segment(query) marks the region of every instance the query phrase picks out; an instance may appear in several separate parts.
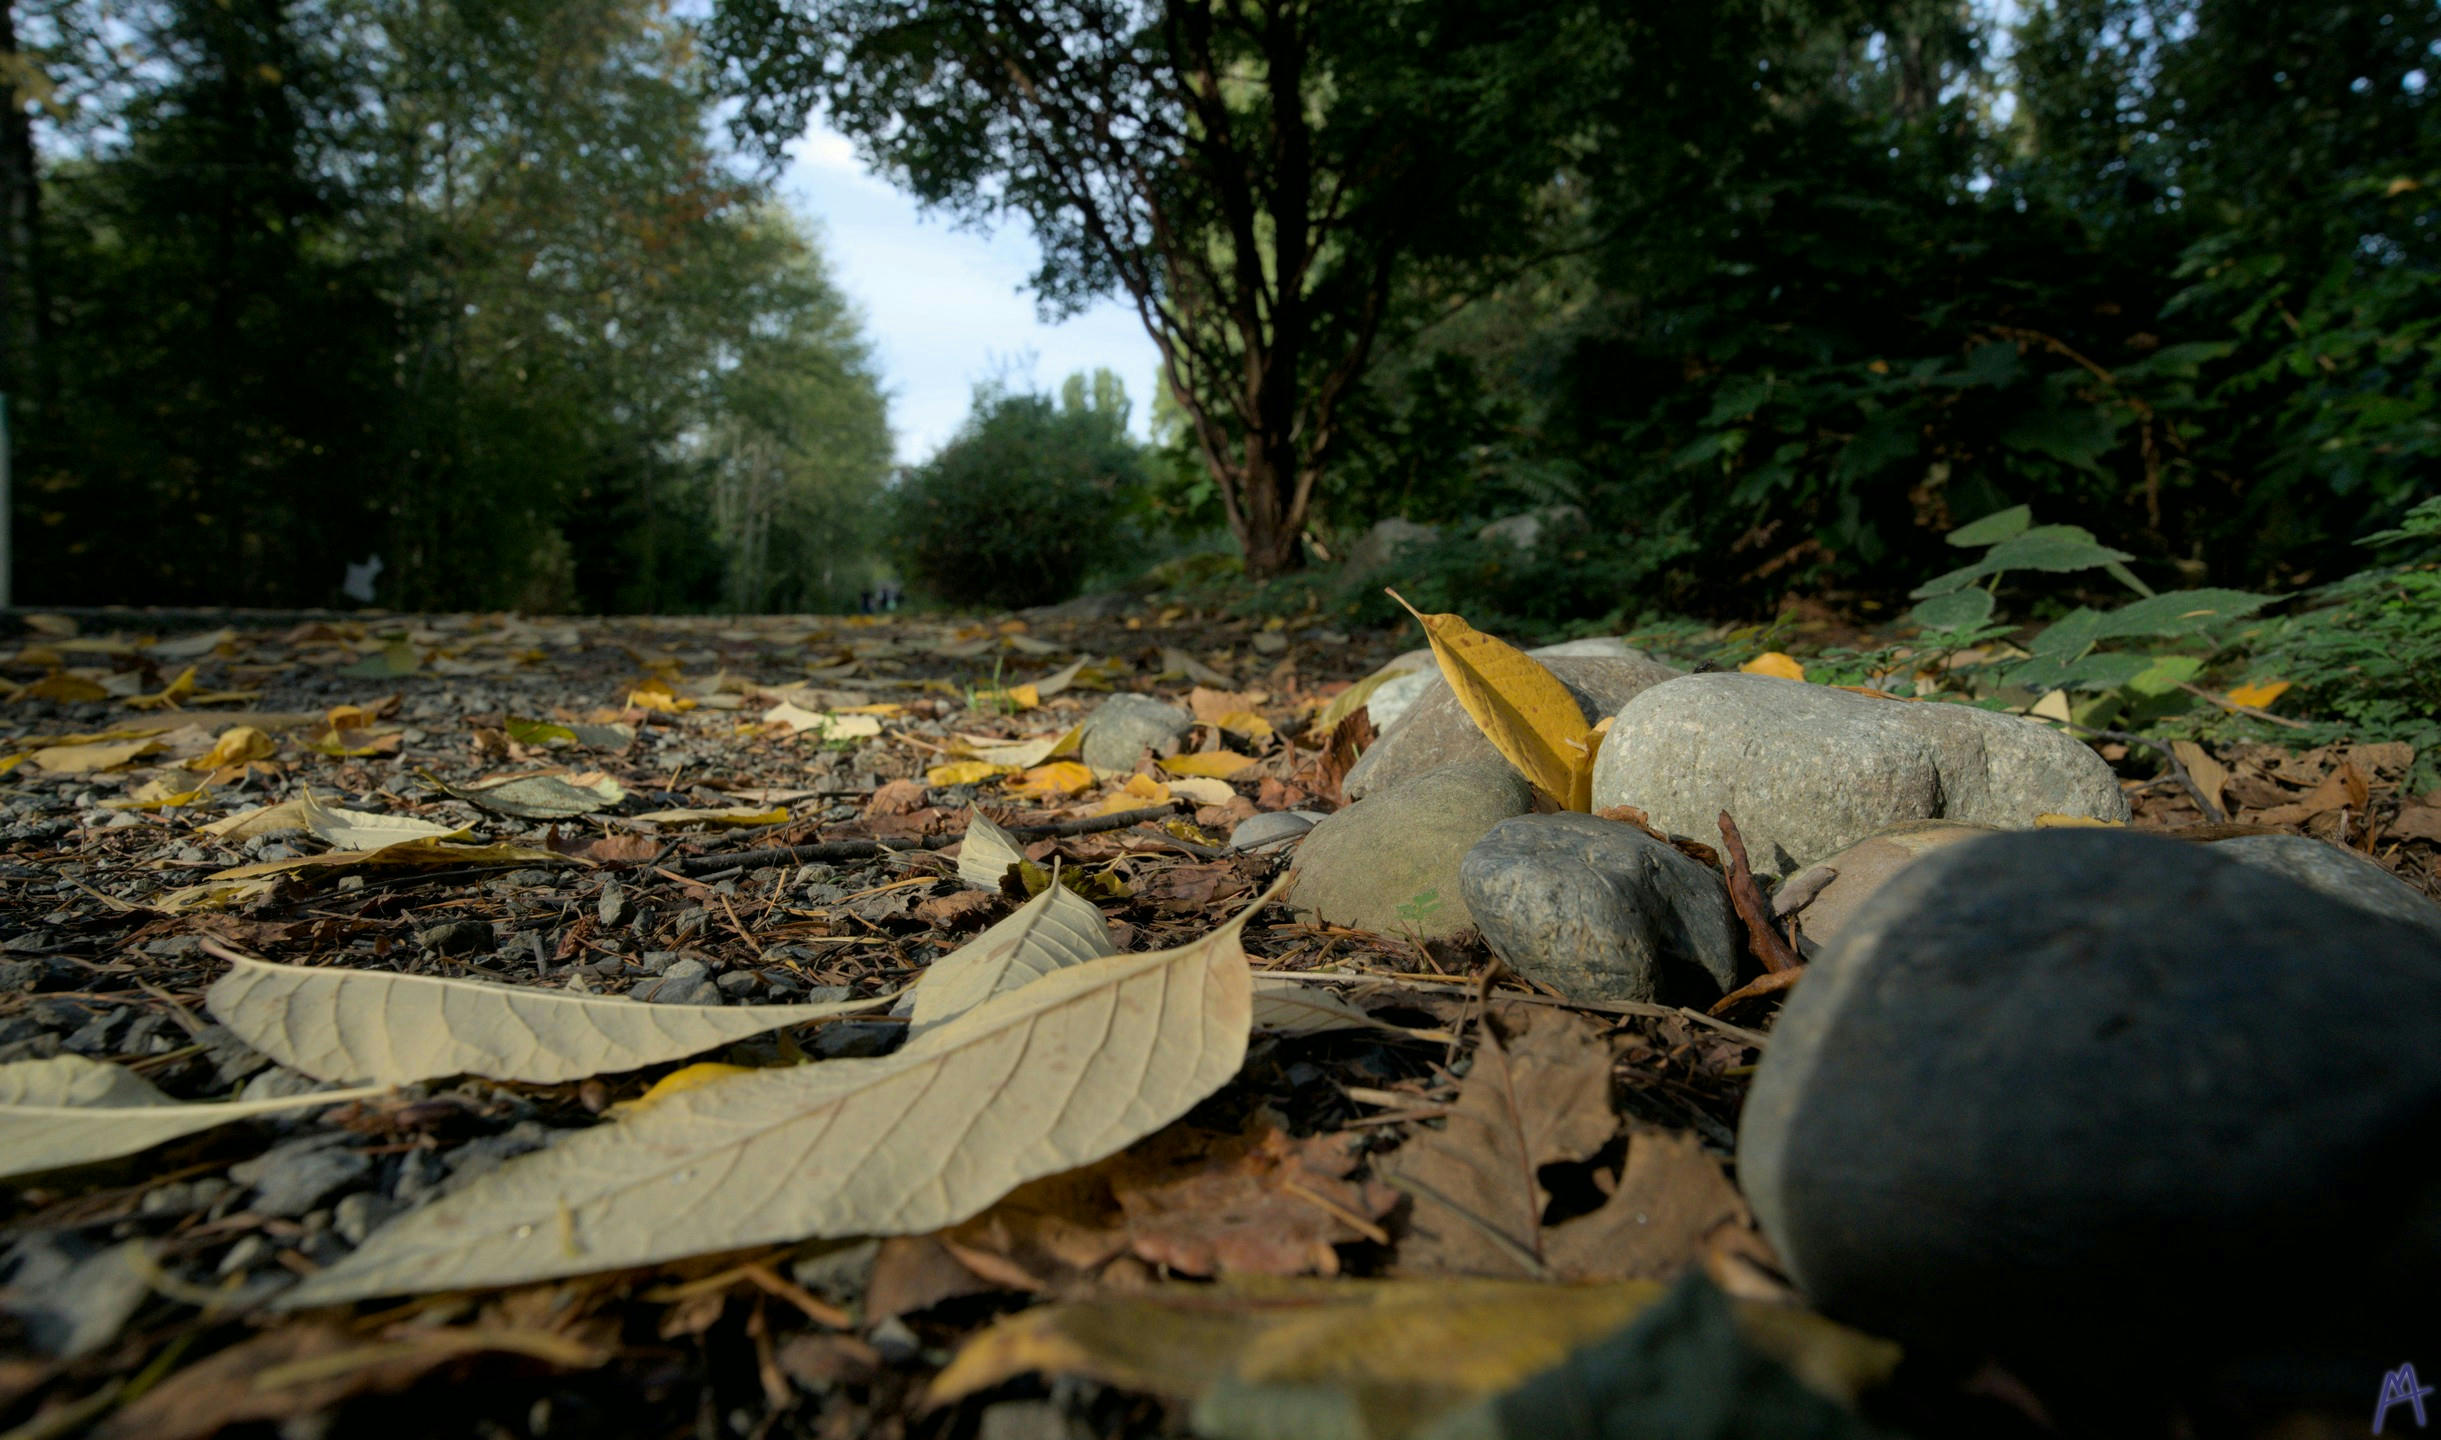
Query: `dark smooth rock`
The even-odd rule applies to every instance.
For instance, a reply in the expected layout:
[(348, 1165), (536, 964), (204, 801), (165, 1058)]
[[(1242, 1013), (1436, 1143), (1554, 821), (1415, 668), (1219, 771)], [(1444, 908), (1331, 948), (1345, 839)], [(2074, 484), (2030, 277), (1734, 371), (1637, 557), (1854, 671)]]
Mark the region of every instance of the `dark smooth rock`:
[(2369, 1344), (2381, 1353), (2428, 1329), (2441, 1252), (2441, 945), (2429, 935), (2213, 853), (2216, 847), (2110, 829), (2061, 828), (1970, 839), (1917, 859), (1862, 907), (1810, 968), (1780, 1017), (1743, 1112), (1738, 1153), (1740, 1183), (1789, 1272), (1827, 1315), (1907, 1340), (1990, 1349), (2028, 1369), (2087, 1381), (2137, 1366), (2149, 1388), (2181, 1379), (2181, 1364)]
[(1498, 824), (1468, 852), (1459, 871), (1466, 908), (1490, 948), (1522, 976), (1542, 982), (1575, 999), (1691, 1002), (1713, 999), (1735, 986), (1743, 943), (1721, 874), (1634, 826), (1581, 814), (1523, 815)]
[[(1342, 785), (1347, 796), (1358, 798), (1452, 764), (1499, 758), (1448, 684), (1436, 671), (1423, 680), (1416, 699), (1347, 772)], [(1551, 655), (1540, 660), (1576, 697), (1588, 726), (1613, 712), (1650, 687), (1680, 675), (1679, 671), (1641, 654), (1623, 655)]]
[(2376, 863), (2360, 855), (2307, 835), (2242, 835), (2213, 843), (2214, 853), (2284, 877), (2369, 912), (2410, 923), (2441, 937), (2441, 906)]

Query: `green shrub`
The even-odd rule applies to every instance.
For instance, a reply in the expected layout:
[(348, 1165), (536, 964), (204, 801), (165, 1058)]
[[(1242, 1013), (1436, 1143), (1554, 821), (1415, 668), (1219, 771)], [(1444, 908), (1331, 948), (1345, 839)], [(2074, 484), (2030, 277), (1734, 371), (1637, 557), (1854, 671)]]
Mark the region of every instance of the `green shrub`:
[(984, 391), (962, 430), (932, 459), (908, 472), (892, 493), (889, 510), (891, 548), (913, 586), (949, 606), (1013, 608), (1057, 602), (1074, 594), (1089, 571), (1112, 560), (1145, 481), (1142, 451), (1124, 432), (1124, 408), (1057, 404), (1047, 396)]

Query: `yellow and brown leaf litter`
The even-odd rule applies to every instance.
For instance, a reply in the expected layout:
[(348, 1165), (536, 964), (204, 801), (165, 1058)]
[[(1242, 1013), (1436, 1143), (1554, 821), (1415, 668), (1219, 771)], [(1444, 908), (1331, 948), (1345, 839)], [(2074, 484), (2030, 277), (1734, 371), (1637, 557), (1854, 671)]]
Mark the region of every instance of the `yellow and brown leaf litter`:
[[(685, 1433), (712, 1407), (766, 1433), (896, 1433), (1046, 1372), (1117, 1384), (1095, 1422), (1112, 1434), (1167, 1428), (1229, 1386), (1333, 1385), (1393, 1434), (1504, 1387), (1660, 1302), (1666, 1282), (1698, 1273), (1734, 1299), (1746, 1341), (1841, 1401), (1889, 1376), (1889, 1348), (1805, 1315), (1748, 1215), (1725, 1159), (1766, 1011), (1730, 1023), (1656, 1007), (1571, 1007), (1498, 976), (1472, 938), (1428, 944), (1299, 924), (1263, 900), (1283, 860), (1229, 849), (1231, 828), (1259, 812), (1336, 806), (1339, 777), (1371, 737), (1363, 697), (1411, 638), (1143, 606), (1104, 617), (567, 619), (372, 616), (184, 633), (55, 616), (0, 651), (0, 1131), (13, 1179), (5, 1239), (57, 1297), (1, 1304), (0, 1425), (161, 1437), (362, 1412), (374, 1395), (447, 1406), (473, 1377), (600, 1434)], [(2322, 835), (2440, 893), (2441, 807), (2403, 794), (2405, 746), (2204, 749), (2181, 742), (2182, 766), (2231, 821)], [(1425, 625), (1469, 712), (1556, 804), (1579, 804), (1598, 735), (1549, 700), (1540, 665), (1452, 615)], [(1174, 752), (1095, 769), (1079, 727), (1117, 692), (1156, 695), (1193, 720)], [(2180, 785), (2130, 780), (2138, 825), (2191, 826), (2204, 818)], [(394, 1302), (276, 1311), (286, 1294)], [(472, 1299), (422, 1290), (490, 1280)], [(1071, 1074), (1077, 1054), (1129, 1061)]]

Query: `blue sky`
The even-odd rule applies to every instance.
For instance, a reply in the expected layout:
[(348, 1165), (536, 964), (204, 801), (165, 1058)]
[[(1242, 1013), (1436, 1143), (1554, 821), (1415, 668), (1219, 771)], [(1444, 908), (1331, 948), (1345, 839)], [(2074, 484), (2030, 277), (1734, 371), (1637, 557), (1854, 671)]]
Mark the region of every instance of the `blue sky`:
[(1159, 355), (1130, 309), (1111, 301), (1057, 326), (1044, 324), (1023, 284), (1036, 265), (1038, 250), (1024, 222), (1014, 221), (985, 235), (955, 226), (947, 217), (921, 214), (910, 198), (863, 170), (846, 139), (819, 123), (797, 148), (780, 193), (799, 213), (816, 222), (836, 281), (860, 307), (890, 394), (890, 417), (901, 461), (920, 461), (939, 446), (965, 416), (975, 384), (1007, 372), (1020, 384), (1051, 390), (1070, 372), (1106, 365), (1122, 376), (1133, 404), (1131, 427), (1144, 434)]

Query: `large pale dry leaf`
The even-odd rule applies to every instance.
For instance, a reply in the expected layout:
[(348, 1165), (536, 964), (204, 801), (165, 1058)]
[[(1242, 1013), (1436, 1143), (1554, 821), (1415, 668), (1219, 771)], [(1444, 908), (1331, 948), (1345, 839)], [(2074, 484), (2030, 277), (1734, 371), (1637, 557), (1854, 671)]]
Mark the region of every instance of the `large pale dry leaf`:
[(191, 1104), (174, 1101), (129, 1069), (72, 1055), (0, 1064), (0, 1179), (129, 1155), (179, 1137), (262, 1115), (325, 1106), (381, 1094), (382, 1086), (260, 1101)]
[(1440, 1131), (1421, 1130), (1383, 1163), (1386, 1180), (1413, 1196), (1410, 1233), (1399, 1249), (1399, 1265), (1407, 1273), (1441, 1271), (1504, 1275), (1550, 1275), (1541, 1220), (1551, 1198), (1537, 1176), (1545, 1164), (1586, 1159), (1610, 1140), (1618, 1125), (1610, 1104), (1610, 1053), (1593, 1027), (1567, 1012), (1508, 1007), (1495, 1018), (1506, 1023), (1507, 1038), (1487, 1023), (1456, 1105)]
[(1694, 1133), (1639, 1129), (1633, 1133), (1617, 1186), (1599, 1209), (1550, 1228), (1545, 1251), (1551, 1266), (1565, 1279), (1672, 1278), (1701, 1261), (1704, 1239), (1723, 1225), (1744, 1225), (1748, 1212), (1740, 1195)]
[(790, 817), (786, 807), (763, 807), (744, 805), (728, 807), (677, 809), (646, 812), (628, 818), (663, 825), (701, 824), (718, 827), (750, 827), (781, 824)]
[(1589, 796), (1593, 754), (1582, 709), (1569, 689), (1539, 661), (1492, 636), (1479, 632), (1455, 614), (1424, 615), (1391, 592), (1423, 626), (1444, 678), (1486, 739), (1530, 782), (1564, 806)]
[(292, 1309), (388, 1294), (511, 1284), (560, 1275), (647, 1265), (696, 1254), (823, 1236), (923, 1233), (965, 1220), (1027, 1181), (1102, 1159), (1170, 1122), (1237, 1074), (1250, 1032), (1250, 976), (1239, 933), (1260, 902), (1206, 938), (1172, 951), (1104, 957), (1057, 970), (913, 1039), (897, 1054), (868, 1060), (841, 1060), (721, 1077), (490, 1172), (468, 1188), (382, 1228), (360, 1251), (307, 1279), (279, 1302)]
[(959, 878), (966, 883), (997, 892), (1009, 868), (1024, 862), (1021, 844), (1009, 832), (977, 811), (973, 813), (961, 844), (958, 871)]
[(208, 990), (205, 1001), (212, 1014), (248, 1044), (288, 1066), (317, 1079), (402, 1084), (465, 1073), (496, 1080), (553, 1083), (675, 1060), (769, 1031), (886, 1004), (890, 996), (826, 1004), (727, 1007), (652, 1004), (561, 990), (337, 968), (304, 968), (233, 956), (233, 968)]
[(359, 812), (325, 806), (307, 788), (297, 798), (233, 815), (202, 828), (202, 832), (230, 842), (291, 830), (303, 830), (341, 850), (362, 852), (378, 850), (407, 840), (457, 838), (467, 834), (465, 827), (453, 827), (410, 817)]
[(912, 990), (911, 1034), (920, 1035), (950, 1021), (990, 999), (1011, 992), (1051, 972), (1115, 953), (1101, 911), (1062, 884), (1053, 886), (955, 952), (934, 962)]
[[(1037, 1307), (1006, 1317), (976, 1336), (934, 1380), (926, 1399), (940, 1406), (1033, 1371), (1082, 1376), (1125, 1388), (1191, 1402), (1226, 1386), (1325, 1389), (1347, 1393), (1367, 1424), (1331, 1433), (1400, 1435), (1463, 1401), (1504, 1390), (1563, 1361), (1574, 1350), (1627, 1324), (1665, 1296), (1665, 1286), (1645, 1280), (1573, 1287), (1489, 1279), (1384, 1280), (1251, 1278)], [(1732, 1302), (1741, 1336), (1816, 1390), (1846, 1400), (1887, 1379), (1900, 1358), (1899, 1348), (1802, 1311), (1754, 1302)]]

